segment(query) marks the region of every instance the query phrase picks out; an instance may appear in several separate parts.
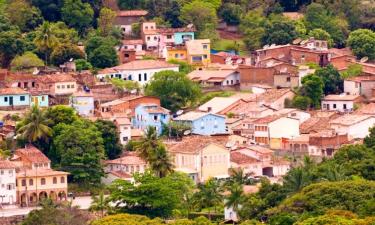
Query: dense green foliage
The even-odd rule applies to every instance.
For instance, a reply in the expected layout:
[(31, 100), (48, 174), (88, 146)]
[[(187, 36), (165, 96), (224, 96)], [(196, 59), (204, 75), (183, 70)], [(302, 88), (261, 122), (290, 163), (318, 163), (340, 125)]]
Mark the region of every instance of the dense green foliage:
[(172, 111), (172, 112), (176, 112), (177, 110), (187, 106), (190, 104), (194, 104), (199, 98), (201, 94), (201, 90), (199, 85), (190, 80), (185, 74), (181, 72), (169, 71), (160, 71), (162, 72), (155, 73), (152, 79), (145, 89), (145, 94), (147, 95), (156, 96), (160, 98), (162, 106)]

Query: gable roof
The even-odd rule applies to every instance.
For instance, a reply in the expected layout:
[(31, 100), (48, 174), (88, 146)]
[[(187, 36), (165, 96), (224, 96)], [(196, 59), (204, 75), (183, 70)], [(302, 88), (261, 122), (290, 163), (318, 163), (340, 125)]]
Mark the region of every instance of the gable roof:
[(42, 75), (37, 77), (37, 81), (43, 83), (50, 83), (67, 82), (76, 82), (72, 75), (68, 74), (55, 74), (51, 75)]
[[(233, 107), (243, 99), (236, 97), (214, 97), (209, 101), (200, 106), (199, 106), (198, 110), (201, 111), (207, 112), (208, 111), (214, 113), (219, 113), (229, 107), (233, 106)], [(211, 110), (208, 109), (210, 108)]]
[(191, 80), (204, 81), (210, 82), (210, 80), (214, 79), (215, 82), (219, 80), (220, 81), (224, 81), (227, 77), (236, 72), (235, 70), (195, 70), (188, 74), (188, 76)]
[(107, 164), (111, 164), (128, 165), (143, 165), (147, 163), (142, 159), (135, 153), (128, 153), (128, 154), (122, 157), (112, 160), (108, 160), (104, 163)]
[(197, 135), (193, 135), (191, 136), (185, 136), (181, 141), (175, 142), (167, 142), (165, 143), (169, 152), (174, 153), (178, 153), (195, 154), (206, 147), (211, 144), (215, 144), (223, 147), (224, 149), (229, 139), (228, 135), (203, 136)]
[(16, 156), (20, 157), (22, 161), (26, 160), (32, 163), (49, 163), (51, 162), (48, 157), (43, 154), (39, 149), (32, 145), (27, 145), (25, 148), (21, 148), (16, 150), (15, 153)]
[(351, 114), (347, 114), (330, 121), (331, 124), (338, 124), (348, 126), (356, 124), (371, 118), (375, 118), (374, 116), (370, 115), (359, 115)]
[(232, 151), (230, 155), (230, 161), (239, 165), (250, 164), (257, 163), (260, 161), (250, 156), (245, 154), (239, 150), (235, 150), (237, 151)]
[(17, 95), (24, 94), (28, 94), (30, 93), (20, 88), (16, 87), (11, 87), (9, 88), (0, 88), (0, 95)]
[(352, 95), (340, 94), (336, 95), (333, 94), (325, 96), (323, 100), (326, 101), (353, 101), (361, 97), (358, 95)]
[(212, 115), (213, 116), (225, 118), (224, 116), (219, 115), (211, 113), (194, 111), (189, 111), (191, 112), (188, 112), (179, 116), (173, 120), (182, 121), (193, 121), (208, 115)]
[(6, 160), (5, 160), (0, 160), (0, 169), (12, 169), (17, 167), (10, 161)]

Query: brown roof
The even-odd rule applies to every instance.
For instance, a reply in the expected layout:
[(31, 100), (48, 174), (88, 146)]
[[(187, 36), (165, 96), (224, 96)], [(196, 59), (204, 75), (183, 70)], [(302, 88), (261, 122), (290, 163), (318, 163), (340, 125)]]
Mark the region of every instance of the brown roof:
[(19, 178), (28, 177), (38, 177), (51, 176), (68, 175), (69, 173), (62, 171), (57, 171), (50, 169), (43, 169), (39, 168), (37, 169), (33, 169), (21, 170), (17, 173), (17, 177)]
[(257, 98), (258, 101), (263, 101), (267, 103), (272, 103), (279, 99), (288, 93), (292, 91), (291, 90), (287, 88), (283, 88), (279, 89), (270, 89), (263, 93), (259, 96)]
[(197, 30), (193, 27), (183, 27), (181, 28), (158, 28), (158, 31), (161, 33), (170, 33), (185, 32), (194, 32)]
[(361, 115), (351, 114), (348, 114), (341, 116), (329, 122), (332, 124), (337, 124), (349, 126), (363, 121), (372, 118), (374, 118), (374, 116), (370, 115)]
[(193, 136), (188, 136), (183, 138), (181, 141), (173, 142), (166, 142), (167, 147), (169, 152), (176, 153), (183, 153), (194, 154), (211, 144), (217, 144), (224, 147), (228, 141), (229, 136), (227, 135), (207, 136), (191, 135)]
[(258, 160), (240, 152), (241, 151), (232, 151), (230, 155), (230, 161), (240, 165), (243, 164), (249, 164), (256, 163), (260, 162)]
[(10, 161), (6, 160), (5, 160), (0, 160), (0, 169), (12, 169), (17, 167)]
[(212, 79), (216, 79), (222, 81), (224, 81), (226, 77), (227, 77), (236, 72), (235, 70), (194, 70), (194, 71), (188, 74), (188, 77), (193, 80), (204, 81), (211, 81)]
[(28, 94), (30, 93), (20, 88), (16, 87), (11, 87), (13, 88), (0, 88), (0, 95), (17, 95), (24, 94)]
[(148, 11), (144, 10), (125, 10), (121, 11), (118, 11), (117, 14), (118, 17), (124, 17), (141, 16), (146, 16), (148, 13)]
[(143, 44), (143, 40), (141, 39), (137, 39), (133, 40), (123, 40), (122, 43), (124, 45), (141, 45)]
[(370, 76), (360, 76), (352, 77), (345, 80), (349, 81), (359, 82), (370, 81), (375, 81), (375, 76), (374, 76), (368, 75)]
[(267, 124), (277, 120), (278, 119), (282, 118), (284, 116), (280, 115), (271, 115), (261, 118), (258, 119), (252, 122), (255, 124)]
[(50, 83), (67, 82), (73, 82), (77, 81), (71, 76), (73, 75), (67, 74), (55, 74), (51, 75), (46, 75), (38, 76), (37, 81), (43, 83)]
[(119, 158), (112, 160), (108, 160), (104, 163), (107, 164), (112, 164), (129, 165), (145, 165), (146, 163), (145, 161), (135, 154), (133, 153), (129, 153), (129, 154)]
[(38, 77), (32, 74), (26, 73), (27, 74), (23, 73), (10, 73), (12, 74), (8, 74), (5, 79), (7, 81), (18, 81), (29, 80), (33, 80), (37, 78)]
[(371, 103), (364, 105), (359, 108), (359, 109), (354, 112), (354, 114), (365, 114), (374, 115), (375, 113), (375, 103)]
[(41, 151), (32, 145), (28, 145), (24, 148), (21, 148), (16, 150), (14, 154), (20, 157), (21, 157), (22, 161), (26, 160), (31, 162), (34, 163), (48, 163), (52, 162), (48, 159), (48, 157), (44, 155)]
[[(141, 103), (140, 105), (146, 106), (145, 111), (147, 111), (149, 113), (156, 113), (169, 114), (170, 111), (169, 110), (162, 107), (156, 104), (147, 104)], [(148, 106), (150, 107), (147, 107)]]
[(359, 95), (351, 95), (341, 94), (337, 95), (331, 94), (333, 95), (329, 95), (325, 96), (323, 100), (326, 101), (353, 101), (360, 97)]

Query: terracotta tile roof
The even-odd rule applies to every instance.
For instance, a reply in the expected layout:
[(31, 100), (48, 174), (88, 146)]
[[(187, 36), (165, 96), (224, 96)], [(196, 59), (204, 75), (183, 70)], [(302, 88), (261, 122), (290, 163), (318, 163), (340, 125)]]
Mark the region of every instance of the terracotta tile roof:
[(116, 124), (121, 125), (130, 125), (131, 123), (129, 118), (115, 118), (114, 121)]
[(258, 163), (259, 161), (256, 159), (245, 154), (240, 151), (232, 151), (230, 155), (230, 161), (239, 165), (248, 164)]
[(318, 131), (329, 129), (330, 127), (329, 123), (331, 119), (328, 117), (312, 117), (310, 118), (301, 124), (300, 125), (300, 133), (305, 134), (307, 134), (313, 132), (320, 132)]
[(22, 169), (16, 174), (17, 178), (30, 177), (40, 177), (51, 176), (55, 176), (68, 175), (69, 173), (62, 171), (58, 171), (50, 169), (43, 169), (40, 168), (36, 169), (32, 169), (22, 170)]
[(24, 94), (28, 94), (30, 93), (20, 88), (16, 87), (12, 87), (10, 88), (0, 88), (0, 95), (17, 95)]
[(337, 124), (344, 125), (348, 126), (356, 124), (363, 121), (371, 118), (375, 118), (374, 116), (370, 115), (359, 115), (351, 114), (348, 114), (341, 116), (331, 121), (330, 120), (330, 124)]
[(334, 57), (335, 57), (347, 55), (353, 55), (353, 53), (350, 48), (344, 48), (340, 49), (336, 48), (332, 48), (328, 49), (329, 53), (331, 53), (333, 58)]
[(7, 75), (5, 79), (7, 81), (17, 81), (30, 80), (34, 80), (38, 77), (37, 76), (32, 74), (26, 73), (28, 74), (20, 73), (11, 73)]
[(370, 103), (365, 105), (364, 105), (359, 108), (359, 109), (354, 112), (354, 114), (362, 114), (375, 115), (375, 103)]
[(188, 74), (188, 76), (191, 80), (198, 81), (204, 81), (209, 82), (213, 79), (223, 81), (229, 76), (237, 72), (234, 70), (194, 70), (194, 71)]
[(141, 137), (145, 134), (144, 133), (142, 130), (138, 129), (131, 129), (131, 137)]
[(279, 99), (288, 93), (292, 91), (291, 90), (286, 88), (284, 88), (279, 89), (270, 89), (263, 93), (258, 96), (257, 99), (259, 101), (263, 101), (267, 103), (272, 103)]
[(282, 115), (271, 115), (261, 118), (258, 119), (252, 122), (255, 124), (268, 124), (279, 119), (283, 117)]
[(1, 160), (0, 158), (0, 169), (12, 169), (17, 167), (10, 161), (6, 160)]
[(43, 154), (40, 150), (35, 147), (31, 145), (27, 145), (25, 148), (21, 148), (16, 150), (15, 153), (18, 157), (21, 157), (22, 161), (26, 160), (33, 163), (48, 163), (52, 162), (48, 159), (48, 157)]
[(146, 104), (143, 103), (139, 104), (145, 106), (145, 111), (147, 111), (149, 113), (153, 114), (157, 113), (164, 114), (169, 114), (170, 112), (169, 110), (162, 107), (156, 104)]
[(241, 148), (243, 149), (239, 151), (243, 151), (241, 152), (246, 153), (246, 151), (251, 150), (249, 151), (253, 151), (263, 154), (272, 154), (275, 152), (269, 148), (257, 145), (249, 145), (251, 146), (247, 146), (243, 148)]
[(111, 164), (128, 165), (145, 165), (146, 163), (145, 161), (135, 154), (131, 153), (129, 154), (124, 156), (113, 160), (107, 160), (105, 163), (106, 165)]
[(348, 81), (360, 82), (371, 81), (375, 81), (375, 76), (369, 75), (367, 76), (358, 76), (350, 78), (344, 79)]
[(38, 76), (37, 81), (43, 83), (50, 83), (67, 82), (76, 82), (72, 75), (68, 74), (55, 74), (51, 75), (44, 75)]
[(201, 111), (215, 113), (220, 113), (224, 110), (227, 110), (228, 108), (233, 106), (234, 107), (241, 102), (242, 102), (242, 99), (237, 97), (214, 97), (209, 101), (200, 106), (199, 106), (198, 110)]
[(178, 67), (178, 65), (172, 64), (164, 61), (158, 60), (137, 60), (135, 61), (129, 62), (115, 67), (109, 68), (99, 71), (99, 74), (114, 73), (111, 71), (119, 72), (117, 71), (132, 70), (138, 70), (151, 69), (174, 68)]
[(269, 108), (259, 104), (256, 102), (243, 102), (241, 103), (229, 110), (230, 112), (235, 114), (236, 115), (243, 115), (251, 117), (251, 113), (254, 112), (261, 112), (267, 110), (269, 110)]
[(144, 10), (125, 10), (121, 11), (118, 11), (117, 14), (118, 17), (125, 17), (142, 16), (146, 16), (148, 13), (148, 11)]
[(225, 147), (229, 139), (229, 135), (223, 135), (207, 136), (191, 135), (193, 136), (188, 136), (184, 137), (181, 141), (175, 142), (173, 141), (169, 142), (165, 142), (166, 145), (169, 151), (173, 153), (180, 153), (195, 154), (204, 148), (211, 144), (216, 144)]
[(325, 96), (323, 100), (326, 101), (353, 101), (361, 97), (358, 95), (351, 95), (341, 94), (337, 95), (331, 94), (333, 95), (329, 95)]

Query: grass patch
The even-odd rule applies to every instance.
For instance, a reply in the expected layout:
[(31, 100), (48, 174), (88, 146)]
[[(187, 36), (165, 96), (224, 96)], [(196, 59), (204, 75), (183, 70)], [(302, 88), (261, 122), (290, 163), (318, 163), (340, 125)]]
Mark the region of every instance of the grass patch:
[(215, 43), (213, 47), (213, 49), (221, 51), (235, 50), (236, 51), (242, 56), (247, 55), (247, 52), (246, 47), (243, 41), (244, 40), (235, 40), (225, 39), (221, 39)]
[(209, 101), (215, 97), (229, 97), (235, 94), (235, 92), (227, 91), (220, 91), (216, 92), (210, 92), (203, 94), (203, 96), (201, 97), (199, 101), (199, 105), (201, 105)]

